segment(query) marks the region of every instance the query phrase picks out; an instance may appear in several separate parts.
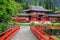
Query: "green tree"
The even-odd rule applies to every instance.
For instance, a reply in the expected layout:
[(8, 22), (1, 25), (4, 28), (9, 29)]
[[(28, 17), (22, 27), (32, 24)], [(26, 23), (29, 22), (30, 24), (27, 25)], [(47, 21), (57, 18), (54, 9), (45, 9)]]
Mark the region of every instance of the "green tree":
[[(60, 5), (58, 4), (60, 1), (57, 1), (57, 0), (16, 0), (18, 3), (21, 3), (22, 6), (23, 7), (23, 9), (28, 9), (32, 4), (33, 6), (42, 6), (45, 7), (46, 9), (49, 9), (54, 11), (56, 11), (56, 7), (58, 7)], [(58, 5), (57, 4), (58, 4)], [(59, 8), (58, 9), (59, 9)]]
[(55, 11), (55, 5), (53, 0), (44, 0), (44, 3), (41, 5), (43, 6), (47, 9), (49, 9)]
[(60, 6), (59, 8), (57, 7), (55, 7), (55, 10), (58, 11), (60, 10)]
[(1, 32), (7, 29), (8, 27), (8, 20), (10, 20), (14, 14), (14, 17), (18, 12), (18, 8), (17, 7), (18, 5), (16, 4), (19, 4), (14, 1), (16, 0), (0, 0), (0, 32)]

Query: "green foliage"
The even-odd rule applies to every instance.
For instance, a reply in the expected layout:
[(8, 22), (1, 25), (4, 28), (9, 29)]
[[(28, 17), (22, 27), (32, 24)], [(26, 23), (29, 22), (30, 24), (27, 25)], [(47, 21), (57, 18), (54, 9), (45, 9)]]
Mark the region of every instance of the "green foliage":
[(0, 22), (0, 32), (2, 32), (7, 29), (8, 23), (6, 23), (2, 22), (1, 24)]
[(21, 23), (28, 23), (24, 20), (23, 19)]
[(19, 26), (19, 24), (16, 24), (18, 23), (13, 21), (12, 24), (13, 22), (13, 26)]
[(55, 21), (54, 19), (50, 22), (55, 23), (56, 23), (56, 19)]
[(56, 6), (55, 10), (58, 11), (60, 10), (60, 6), (59, 8), (57, 7)]
[[(58, 1), (57, 3), (57, 0), (36, 0), (38, 1), (34, 0), (16, 0), (19, 4), (20, 2), (23, 8), (24, 9), (28, 9), (31, 5), (36, 6), (42, 6), (46, 8), (46, 9), (50, 9), (54, 11), (59, 10), (58, 6), (59, 4), (58, 5), (56, 4), (60, 2)], [(56, 9), (57, 6), (58, 9)]]
[(10, 20), (14, 14), (14, 17), (18, 12), (18, 7), (17, 9), (18, 4), (17, 6), (18, 3), (15, 2), (15, 0), (0, 0), (0, 32), (1, 32), (7, 29), (8, 24), (8, 20)]
[(24, 0), (14, 0), (17, 2), (22, 6), (21, 9), (28, 9), (30, 5), (29, 6), (28, 2), (24, 2)]
[(55, 11), (55, 6), (54, 1), (50, 0), (44, 0), (44, 3), (42, 5), (47, 9), (49, 9)]
[(31, 22), (30, 25), (31, 26), (35, 25), (35, 23), (33, 22)]

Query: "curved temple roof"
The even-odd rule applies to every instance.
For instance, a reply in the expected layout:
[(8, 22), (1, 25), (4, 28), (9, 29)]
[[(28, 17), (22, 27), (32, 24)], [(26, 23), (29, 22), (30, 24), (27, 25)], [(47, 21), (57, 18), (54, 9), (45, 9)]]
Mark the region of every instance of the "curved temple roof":
[(46, 9), (41, 6), (32, 6), (27, 10), (24, 11), (32, 11), (30, 10), (37, 11), (42, 11), (51, 12), (53, 10), (50, 10)]
[(56, 11), (55, 13), (60, 13), (60, 11)]

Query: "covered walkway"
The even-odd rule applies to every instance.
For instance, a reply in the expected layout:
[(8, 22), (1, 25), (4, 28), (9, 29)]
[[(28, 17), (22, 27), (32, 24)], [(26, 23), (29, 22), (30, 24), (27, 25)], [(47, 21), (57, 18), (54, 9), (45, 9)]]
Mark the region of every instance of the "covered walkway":
[(28, 26), (21, 26), (21, 29), (9, 40), (38, 40), (38, 38), (30, 31), (30, 27)]

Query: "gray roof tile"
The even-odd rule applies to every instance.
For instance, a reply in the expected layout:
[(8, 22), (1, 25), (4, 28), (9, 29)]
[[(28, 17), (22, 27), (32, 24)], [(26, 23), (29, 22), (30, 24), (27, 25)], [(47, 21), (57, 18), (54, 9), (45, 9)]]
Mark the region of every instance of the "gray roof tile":
[(53, 11), (51, 10), (46, 9), (41, 6), (31, 6), (30, 9), (24, 11), (31, 11), (29, 10), (40, 11)]

